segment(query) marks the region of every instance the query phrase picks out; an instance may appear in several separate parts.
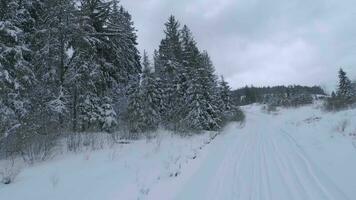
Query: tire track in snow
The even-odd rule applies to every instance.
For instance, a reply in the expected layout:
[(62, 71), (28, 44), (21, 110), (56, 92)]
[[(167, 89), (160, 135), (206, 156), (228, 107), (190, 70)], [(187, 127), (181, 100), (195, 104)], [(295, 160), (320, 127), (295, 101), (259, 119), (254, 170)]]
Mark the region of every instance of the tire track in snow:
[[(198, 192), (191, 188), (183, 191), (185, 199), (197, 199), (192, 197), (206, 197), (203, 199), (260, 200), (342, 200), (347, 199), (343, 193), (331, 182), (326, 178), (324, 178), (320, 170), (307, 156), (294, 138), (289, 138), (289, 134), (280, 129), (284, 124), (283, 118), (275, 117), (262, 113), (252, 112), (247, 114), (247, 122), (244, 128), (235, 131), (231, 130), (227, 132), (224, 138), (225, 142), (218, 143), (218, 149), (222, 149), (227, 148), (227, 150), (215, 154), (206, 161), (201, 163), (202, 172), (198, 177), (210, 176), (202, 183), (204, 190), (199, 190)], [(218, 163), (216, 167), (212, 168), (204, 165), (204, 163), (211, 164), (213, 160)], [(193, 183), (199, 183), (199, 181), (194, 180)], [(196, 194), (202, 192), (206, 194)], [(190, 191), (185, 194), (184, 191)]]
[[(238, 188), (239, 182), (240, 169), (241, 167), (242, 161), (248, 149), (251, 147), (252, 143), (251, 140), (250, 142), (246, 142), (246, 143), (240, 152), (241, 152), (239, 155), (239, 159), (234, 159), (236, 160), (232, 163), (231, 168), (233, 174), (232, 175), (234, 181), (232, 182), (231, 187), (230, 199), (234, 199), (233, 198), (240, 195), (240, 193), (234, 188)], [(233, 152), (231, 152), (231, 156), (233, 156)], [(249, 135), (245, 136), (246, 137)], [(218, 199), (220, 198), (215, 198)], [(231, 157), (230, 158), (231, 160)]]
[[(305, 176), (307, 177), (312, 179), (312, 180), (315, 184), (320, 190), (323, 194), (325, 199), (326, 198), (331, 200), (336, 199), (334, 200), (347, 199), (346, 195), (334, 184), (329, 182), (331, 180), (327, 180), (332, 187), (326, 187), (325, 182), (320, 179), (320, 170), (311, 161), (306, 155), (304, 151), (300, 145), (298, 143), (289, 133), (283, 130), (281, 130), (282, 134), (280, 133), (281, 136), (285, 138), (285, 140), (290, 144), (288, 145), (292, 146), (295, 152), (298, 157), (293, 159), (293, 162), (296, 162), (298, 159), (302, 161), (300, 162), (307, 170), (306, 174), (310, 176)], [(331, 189), (336, 192), (332, 193), (331, 194)], [(317, 172), (319, 172), (319, 176), (318, 177)]]
[[(217, 182), (212, 182), (214, 183), (211, 187), (213, 194), (207, 195), (214, 198), (210, 199), (221, 199), (221, 195), (229, 195), (229, 199), (234, 199), (237, 191), (233, 188), (237, 188), (237, 182), (239, 174), (235, 172), (239, 171), (241, 165), (242, 161), (245, 156), (247, 149), (252, 146), (251, 137), (245, 134), (240, 134), (239, 140), (235, 141), (231, 145), (235, 148), (231, 148), (225, 156), (223, 161), (215, 175), (217, 178)], [(230, 193), (226, 194), (224, 188), (226, 188), (228, 180), (232, 182), (227, 185), (231, 188)], [(246, 140), (244, 144), (242, 143)], [(234, 160), (231, 158), (235, 158)]]
[(274, 156), (271, 157), (275, 160), (276, 167), (278, 168), (278, 175), (282, 177), (283, 183), (285, 186), (285, 188), (284, 188), (288, 195), (288, 199), (295, 199), (295, 197), (298, 192), (296, 191), (295, 190), (293, 185), (290, 185), (293, 183), (293, 179), (290, 176), (284, 162), (282, 162), (282, 161), (278, 155), (278, 151), (275, 144), (274, 145), (274, 141), (271, 140), (270, 143), (271, 147), (270, 148), (272, 149), (270, 153)]
[[(264, 139), (265, 142), (261, 148), (261, 152), (262, 158), (261, 163), (262, 161), (263, 165), (261, 174), (264, 175), (265, 175), (265, 183), (264, 181), (265, 186), (266, 187), (264, 187), (266, 191), (264, 192), (267, 194), (266, 199), (269, 200), (273, 200), (272, 194), (271, 191), (270, 182), (270, 178), (269, 167), (266, 160), (266, 150), (265, 146), (266, 140)], [(260, 135), (263, 137), (264, 137), (264, 135)]]
[(294, 181), (295, 187), (292, 188), (297, 188), (301, 191), (297, 191), (298, 196), (296, 196), (293, 198), (306, 200), (310, 199), (312, 200), (312, 198), (310, 198), (304, 186), (305, 183), (302, 183), (302, 181), (300, 177), (298, 177), (295, 166), (289, 162), (289, 161), (286, 155), (282, 155), (285, 150), (283, 150), (277, 145), (278, 141), (277, 143), (274, 139), (272, 139), (273, 140), (272, 142), (275, 149), (275, 155), (279, 157), (280, 160), (284, 160), (284, 164), (291, 178), (291, 180), (296, 180)]

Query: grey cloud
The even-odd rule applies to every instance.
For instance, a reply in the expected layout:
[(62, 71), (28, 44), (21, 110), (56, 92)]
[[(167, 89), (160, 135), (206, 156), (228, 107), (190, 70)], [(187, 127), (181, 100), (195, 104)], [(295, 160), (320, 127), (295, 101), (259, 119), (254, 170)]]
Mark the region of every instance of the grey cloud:
[(132, 13), (134, 21), (138, 30), (140, 50), (146, 49), (151, 52), (158, 47), (160, 40), (163, 36), (163, 25), (170, 14), (176, 15), (182, 24), (187, 24), (192, 30), (201, 49), (206, 49), (210, 53), (218, 73), (225, 76), (233, 88), (250, 85), (304, 84), (308, 85), (319, 84), (328, 87), (335, 86), (337, 69), (342, 66), (348, 73), (351, 78), (356, 78), (356, 28), (354, 24), (356, 20), (356, 2), (351, 0), (338, 1), (334, 0), (316, 0), (312, 1), (302, 0), (272, 0), (268, 1), (258, 0), (197, 0), (193, 1), (187, 0), (176, 1), (172, 0), (121, 0), (122, 4)]

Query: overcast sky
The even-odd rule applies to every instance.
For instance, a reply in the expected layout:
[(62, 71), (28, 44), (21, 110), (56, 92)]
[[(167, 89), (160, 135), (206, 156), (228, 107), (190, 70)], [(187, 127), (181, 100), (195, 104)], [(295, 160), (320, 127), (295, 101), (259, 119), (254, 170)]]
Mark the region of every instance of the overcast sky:
[(351, 79), (356, 79), (356, 0), (350, 0), (217, 0), (120, 0), (124, 7), (132, 14), (135, 25), (138, 31), (140, 51), (146, 50), (151, 53), (158, 48), (159, 43), (163, 36), (163, 25), (171, 14), (175, 15), (181, 24), (187, 24), (192, 31), (198, 43), (199, 48), (208, 51), (219, 75), (224, 75), (232, 87), (236, 88), (248, 85), (260, 86), (265, 85), (294, 84), (312, 85), (317, 84), (330, 88), (336, 85), (338, 67), (343, 67)]

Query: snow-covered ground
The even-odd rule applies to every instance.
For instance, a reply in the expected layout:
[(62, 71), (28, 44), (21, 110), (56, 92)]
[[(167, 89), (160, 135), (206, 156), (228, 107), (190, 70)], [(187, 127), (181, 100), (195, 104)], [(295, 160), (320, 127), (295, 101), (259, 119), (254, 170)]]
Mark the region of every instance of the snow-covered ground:
[(11, 185), (0, 185), (0, 199), (14, 200), (33, 199), (39, 200), (90, 199), (110, 200), (123, 199), (185, 199), (199, 199), (284, 200), (288, 199), (305, 200), (333, 199), (337, 200), (356, 199), (356, 143), (354, 139), (356, 132), (356, 109), (334, 113), (324, 113), (315, 105), (292, 109), (282, 109), (275, 113), (265, 113), (258, 104), (243, 108), (247, 116), (245, 125), (231, 124), (224, 129), (221, 134), (211, 141), (209, 133), (187, 138), (183, 138), (162, 132), (157, 139), (137, 141), (133, 143), (120, 145), (101, 151), (81, 153), (63, 156), (47, 162), (23, 169)]

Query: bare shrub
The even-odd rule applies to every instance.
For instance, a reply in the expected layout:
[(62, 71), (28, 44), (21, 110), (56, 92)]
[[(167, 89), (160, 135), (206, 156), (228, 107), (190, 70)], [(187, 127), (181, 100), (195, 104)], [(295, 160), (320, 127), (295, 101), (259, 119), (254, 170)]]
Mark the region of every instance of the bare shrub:
[(120, 154), (120, 150), (116, 148), (112, 149), (112, 150), (109, 154), (109, 160), (114, 161), (118, 158)]
[(52, 174), (50, 177), (50, 181), (53, 188), (57, 188), (55, 187), (57, 186), (59, 182), (59, 178), (57, 174)]
[(30, 140), (24, 144), (21, 151), (21, 155), (24, 161), (29, 164), (32, 164), (38, 161), (44, 161), (49, 159), (53, 157), (54, 155), (54, 147), (56, 146), (56, 142), (55, 138), (49, 135), (35, 135), (37, 136), (32, 136)]
[(73, 152), (77, 152), (81, 150), (80, 148), (81, 148), (82, 139), (80, 134), (78, 133), (70, 133), (72, 134), (68, 134), (65, 139), (67, 147), (67, 150)]
[(338, 123), (337, 130), (340, 132), (344, 133), (346, 129), (349, 124), (349, 121), (345, 119), (343, 120)]
[(160, 137), (156, 137), (155, 142), (154, 152), (157, 153), (161, 148), (162, 138)]
[(104, 147), (112, 146), (114, 142), (113, 141), (113, 135), (105, 133), (99, 132), (88, 132), (86, 133), (73, 133), (67, 134), (67, 135), (64, 139), (66, 146), (68, 151), (73, 152), (80, 152), (84, 150), (98, 150), (106, 148)]
[(19, 173), (20, 173), (21, 169), (20, 165), (16, 165), (15, 162), (15, 158), (12, 158), (12, 159), (4, 161), (5, 162), (1, 165), (0, 172), (0, 179), (3, 184), (9, 184), (13, 182)]

